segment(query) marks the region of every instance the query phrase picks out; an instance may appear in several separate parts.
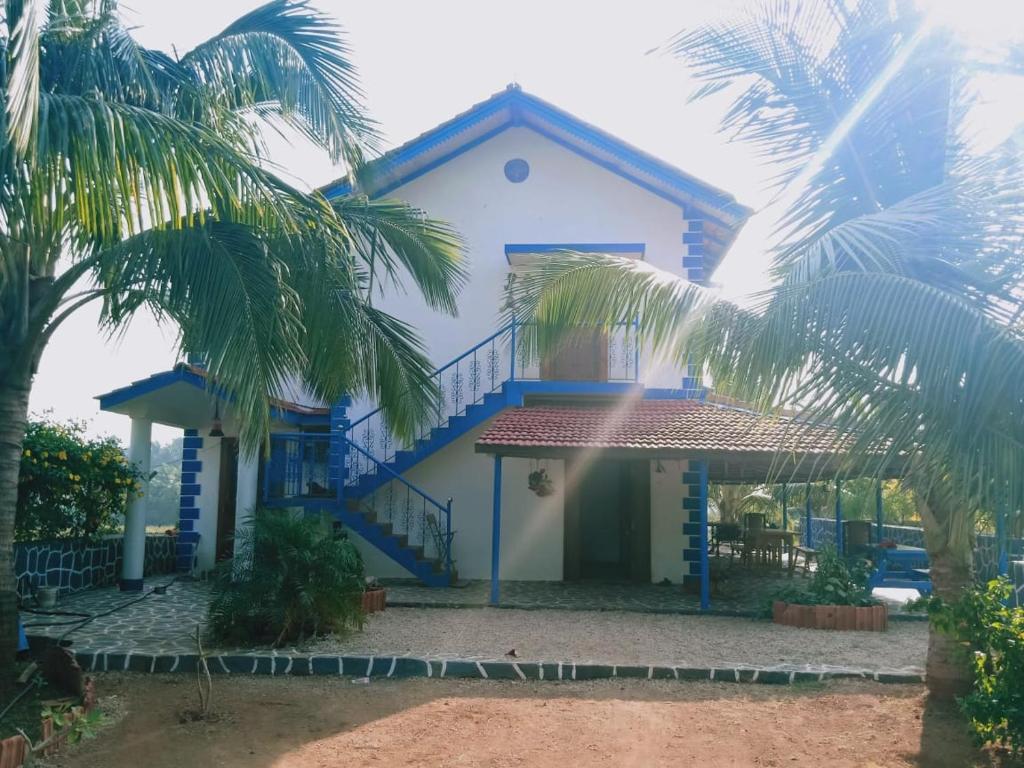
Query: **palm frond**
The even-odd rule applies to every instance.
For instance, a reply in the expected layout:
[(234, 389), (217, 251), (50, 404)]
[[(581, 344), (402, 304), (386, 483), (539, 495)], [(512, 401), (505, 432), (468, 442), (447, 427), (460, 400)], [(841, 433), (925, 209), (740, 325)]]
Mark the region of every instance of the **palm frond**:
[(361, 147), (374, 144), (377, 130), (365, 116), (362, 91), (357, 82), (349, 51), (337, 25), (312, 7), (308, 0), (272, 0), (235, 21), (219, 34), (186, 53), (181, 60), (217, 99), (223, 100), (237, 110), (263, 108), (272, 102), (283, 116), (300, 119), (309, 136), (328, 149), (333, 160), (345, 159), (352, 163), (361, 160)]
[(4, 69), (6, 136), (17, 154), (22, 157), (30, 151), (38, 120), (38, 109), (40, 89), (39, 54), (40, 25), (45, 0), (6, 0), (6, 20), (8, 27), (7, 59)]
[(347, 196), (331, 203), (351, 235), (355, 252), (362, 261), (380, 290), (402, 288), (402, 275), (408, 276), (431, 308), (440, 310), (453, 315), (457, 313), (457, 297), (467, 278), (462, 239), (450, 225), (435, 219), (401, 201), (390, 199), (370, 199), (364, 196)]
[(269, 396), (290, 373), (304, 368), (300, 299), (284, 279), (285, 254), (273, 253), (264, 237), (247, 225), (209, 221), (204, 224), (173, 229), (152, 229), (127, 239), (100, 254), (96, 274), (100, 286), (112, 288), (104, 305), (103, 321), (113, 333), (127, 325), (138, 308), (145, 305), (159, 320), (170, 320), (181, 330), (181, 347), (204, 355), (212, 383), (233, 395), (232, 409), (240, 415), (246, 447), (256, 449), (269, 429)]

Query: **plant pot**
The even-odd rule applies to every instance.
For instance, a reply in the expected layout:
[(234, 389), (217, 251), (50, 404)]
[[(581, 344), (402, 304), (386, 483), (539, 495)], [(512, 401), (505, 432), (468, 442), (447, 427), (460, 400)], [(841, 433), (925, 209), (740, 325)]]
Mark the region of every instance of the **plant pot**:
[(831, 605), (806, 605), (774, 601), (772, 605), (772, 619), (774, 623), (801, 628), (870, 631), (885, 631), (887, 627), (888, 613), (886, 604), (866, 606)]
[(38, 606), (43, 609), (50, 609), (56, 606), (58, 595), (58, 587), (46, 586), (37, 589), (35, 597)]
[(383, 588), (372, 588), (364, 591), (362, 595), (362, 608), (364, 612), (368, 614), (383, 611), (386, 606), (386, 590)]

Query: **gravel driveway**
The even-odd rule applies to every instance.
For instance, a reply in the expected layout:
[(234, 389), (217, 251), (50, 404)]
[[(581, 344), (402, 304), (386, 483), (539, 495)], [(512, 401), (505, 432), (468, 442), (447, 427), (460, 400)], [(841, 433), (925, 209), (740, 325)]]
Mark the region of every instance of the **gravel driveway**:
[(841, 667), (878, 671), (923, 669), (927, 645), (927, 623), (915, 621), (891, 622), (888, 632), (843, 632), (790, 628), (759, 620), (706, 616), (647, 615), (634, 613), (543, 610), (487, 609), (388, 608), (385, 612), (370, 616), (363, 631), (320, 641), (306, 650), (313, 653), (390, 656), (394, 655), (438, 659), (501, 659), (514, 649), (516, 658), (534, 661), (568, 660), (609, 664), (661, 664), (685, 666), (775, 666), (820, 668)]

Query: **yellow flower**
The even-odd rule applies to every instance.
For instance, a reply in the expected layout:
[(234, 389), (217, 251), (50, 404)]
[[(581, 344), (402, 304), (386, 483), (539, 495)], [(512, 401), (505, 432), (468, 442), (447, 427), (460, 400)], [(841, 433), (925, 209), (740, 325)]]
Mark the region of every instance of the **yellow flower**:
[(23, 453), (24, 457), (31, 457), (31, 450), (29, 449), (25, 449)]
[(48, 458), (49, 454), (47, 451), (43, 451), (41, 455), (44, 459)]
[(62, 461), (66, 461), (68, 457), (66, 451), (62, 450), (58, 452), (57, 457)]
[(91, 460), (91, 452), (85, 452), (83, 455), (83, 460), (87, 462)]

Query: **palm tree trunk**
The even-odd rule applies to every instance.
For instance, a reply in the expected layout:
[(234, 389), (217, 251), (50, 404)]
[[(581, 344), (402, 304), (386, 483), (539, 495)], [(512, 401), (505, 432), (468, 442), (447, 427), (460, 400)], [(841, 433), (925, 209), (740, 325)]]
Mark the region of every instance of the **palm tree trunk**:
[(27, 373), (22, 374), (8, 371), (0, 379), (0, 690), (5, 689), (14, 678), (14, 662), (17, 649), (17, 586), (14, 571), (13, 551), (18, 482), (23, 444), (27, 421), (31, 376)]
[[(930, 575), (934, 594), (948, 602), (956, 601), (962, 596), (964, 589), (973, 585), (973, 517), (967, 508), (959, 505), (951, 494), (933, 492), (928, 494), (917, 494), (918, 506), (924, 526), (925, 542), (930, 564)], [(930, 626), (926, 671), (927, 686), (930, 693), (937, 698), (946, 699), (964, 695), (970, 691), (973, 680), (967, 655), (956, 639)]]

